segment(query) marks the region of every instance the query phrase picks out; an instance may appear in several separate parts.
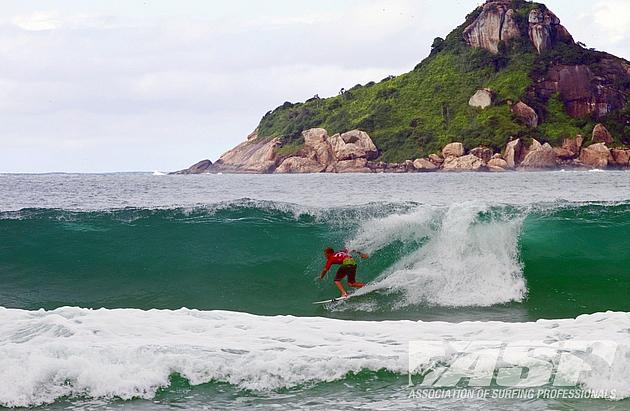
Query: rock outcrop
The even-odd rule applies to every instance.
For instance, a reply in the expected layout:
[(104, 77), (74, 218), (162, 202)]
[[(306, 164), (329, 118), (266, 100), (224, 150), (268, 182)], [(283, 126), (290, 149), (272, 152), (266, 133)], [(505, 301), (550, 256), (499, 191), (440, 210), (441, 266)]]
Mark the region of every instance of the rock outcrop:
[(519, 101), (511, 107), (511, 111), (515, 116), (517, 118), (525, 124), (533, 128), (538, 126), (538, 121), (539, 121), (537, 113), (529, 106), (521, 101)]
[(359, 130), (353, 130), (340, 134), (335, 134), (329, 139), (334, 155), (337, 160), (349, 160), (361, 158), (365, 158), (369, 160), (375, 159), (378, 155), (378, 150), (367, 133)]
[(491, 89), (485, 88), (476, 91), (474, 95), (470, 97), (468, 104), (473, 107), (482, 108), (482, 109), (491, 106), (493, 102), (494, 97), (494, 93)]
[(604, 125), (599, 123), (594, 126), (592, 133), (592, 143), (598, 143), (613, 144), (613, 138), (612, 136)]
[(281, 143), (278, 138), (268, 139), (258, 139), (257, 137), (251, 138), (248, 137), (248, 140), (240, 144), (233, 149), (225, 153), (213, 164), (213, 172), (250, 173), (268, 173), (274, 170), (276, 166), (276, 149), (280, 147)]
[(544, 169), (555, 168), (557, 164), (556, 154), (553, 148), (547, 143), (541, 145), (538, 141), (534, 139), (530, 148), (520, 165), (523, 169)]
[(517, 167), (523, 159), (525, 153), (523, 147), (522, 143), (520, 139), (515, 139), (507, 143), (505, 148), (503, 158), (505, 159), (508, 168), (513, 169)]
[(597, 143), (589, 146), (581, 150), (580, 158), (580, 162), (586, 166), (599, 169), (607, 168), (609, 162), (612, 158), (610, 151), (604, 143)]
[(449, 157), (458, 157), (463, 156), (465, 151), (464, 148), (463, 144), (459, 142), (454, 142), (446, 145), (442, 150), (442, 156), (446, 159)]
[(442, 169), (445, 171), (479, 171), (486, 168), (482, 160), (474, 155), (469, 154), (459, 157), (450, 156), (445, 159)]
[[(630, 167), (630, 150), (619, 148), (609, 150), (605, 143), (596, 143), (582, 149), (583, 138), (579, 135), (574, 138), (565, 138), (561, 147), (553, 147), (547, 143), (543, 144), (533, 138), (530, 147), (525, 147), (521, 139), (512, 140), (507, 143), (502, 155), (487, 147), (480, 146), (471, 149), (467, 154), (462, 143), (458, 142), (449, 143), (442, 150), (443, 157), (433, 153), (427, 158), (419, 158), (398, 163), (389, 163), (374, 160), (378, 152), (367, 132), (356, 130), (330, 137), (324, 128), (313, 128), (303, 132), (304, 146), (291, 154), (281, 154), (281, 144), (278, 139), (266, 140), (251, 138), (224, 155), (214, 165), (208, 160), (203, 160), (188, 168), (171, 174), (192, 174), (214, 172), (227, 172), (244, 173), (251, 172), (300, 173), (368, 173), (372, 172), (395, 173), (444, 171), (483, 171), (502, 172), (511, 169), (531, 170), (536, 169), (550, 169), (558, 167), (582, 167), (601, 168), (612, 167), (625, 168)], [(262, 165), (257, 166), (255, 162), (261, 159)]]
[(611, 154), (614, 165), (618, 167), (626, 167), (630, 166), (630, 150), (624, 149), (611, 149)]
[(471, 46), (477, 48), (483, 48), (493, 53), (498, 53), (498, 44), (502, 41), (506, 42), (513, 38), (521, 36), (515, 17), (515, 12), (511, 8), (511, 0), (493, 0), (485, 3), (480, 14), (473, 23), (464, 29), (463, 35), (466, 42)]
[(552, 66), (544, 76), (535, 82), (533, 90), (539, 98), (548, 99), (557, 93), (564, 104), (566, 112), (572, 117), (581, 117), (593, 115), (597, 118), (602, 118), (613, 111), (624, 107), (628, 96), (615, 84), (621, 84), (630, 81), (630, 64), (612, 56), (602, 58), (597, 65), (599, 73), (595, 74), (588, 65), (563, 65), (559, 64)]
[(212, 166), (212, 162), (208, 159), (204, 159), (186, 169), (170, 173), (168, 174), (200, 174), (209, 172)]
[(414, 169), (418, 171), (434, 171), (438, 169), (438, 166), (428, 159), (423, 158), (419, 158), (414, 161), (413, 164)]
[(583, 142), (583, 138), (580, 134), (574, 138), (567, 138), (563, 139), (563, 142), (561, 148), (568, 153), (567, 157), (574, 158), (579, 156), (580, 152)]
[(338, 161), (335, 165), (334, 172), (341, 173), (368, 173), (373, 171), (368, 167), (368, 160), (365, 158), (357, 158), (355, 159)]
[(276, 173), (319, 173), (325, 171), (326, 166), (322, 164), (316, 160), (311, 158), (301, 157), (291, 157), (284, 159), (281, 163), (275, 170)]
[(573, 41), (567, 30), (561, 25), (558, 17), (549, 10), (534, 9), (529, 13), (528, 20), (528, 32), (530, 40), (532, 44), (539, 54), (550, 48), (555, 40), (559, 39), (566, 42)]
[(259, 139), (256, 132), (249, 135), (246, 141), (224, 154), (212, 167), (212, 172), (249, 173), (308, 173), (331, 172), (369, 172), (368, 161), (374, 159), (378, 156), (378, 150), (367, 133), (359, 130), (353, 130), (330, 137), (324, 128), (313, 128), (303, 131), (302, 136), (304, 142), (303, 147), (293, 154), (279, 154), (282, 143), (280, 139)]
[(480, 13), (474, 22), (464, 29), (463, 36), (468, 45), (477, 48), (483, 48), (493, 53), (498, 53), (500, 42), (508, 43), (513, 39), (527, 36), (536, 50), (540, 53), (552, 46), (555, 41), (573, 42), (572, 38), (566, 29), (560, 24), (560, 20), (552, 12), (545, 8), (535, 8), (528, 14), (527, 33), (522, 33), (519, 27), (516, 13), (512, 6), (512, 0), (488, 0), (483, 6)]
[(434, 164), (439, 166), (440, 165), (444, 162), (444, 159), (437, 154), (433, 153), (428, 156), (428, 159)]
[(507, 171), (508, 167), (508, 163), (503, 159), (499, 157), (495, 158), (491, 158), (489, 162), (488, 160), (487, 166), (489, 171), (496, 172), (500, 172)]
[(479, 158), (484, 162), (487, 163), (492, 158), (493, 154), (493, 152), (491, 148), (479, 146), (474, 148), (469, 151), (469, 154), (472, 154)]
[(322, 165), (327, 166), (335, 162), (335, 156), (330, 143), (328, 140), (328, 135), (326, 130), (322, 128), (314, 128), (306, 130), (302, 134), (305, 142), (304, 145), (306, 149), (310, 148), (314, 154), (314, 159)]

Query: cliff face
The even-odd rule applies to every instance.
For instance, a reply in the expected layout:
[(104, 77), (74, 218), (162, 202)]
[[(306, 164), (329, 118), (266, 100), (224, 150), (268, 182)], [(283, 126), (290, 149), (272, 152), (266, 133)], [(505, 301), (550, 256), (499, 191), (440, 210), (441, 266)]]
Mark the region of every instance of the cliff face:
[(628, 99), (628, 93), (618, 86), (630, 78), (630, 64), (620, 59), (610, 57), (606, 57), (601, 59), (598, 65), (599, 75), (595, 74), (588, 65), (566, 65), (560, 64), (551, 66), (547, 73), (534, 86), (534, 92), (540, 97), (547, 99), (557, 92), (565, 105), (567, 114), (573, 117), (582, 117), (592, 115), (598, 120), (602, 119), (613, 111), (623, 108)]
[[(630, 145), (630, 62), (606, 53), (585, 48), (581, 43), (576, 43), (555, 14), (542, 4), (520, 0), (490, 0), (467, 16), (465, 22), (446, 37), (434, 39), (431, 54), (410, 72), (342, 90), (337, 96), (322, 99), (316, 96), (302, 103), (287, 102), (264, 115), (255, 132), (249, 135), (246, 141), (226, 153), (212, 165), (192, 167), (203, 172), (269, 173), (274, 172), (332, 172), (376, 170), (398, 171), (440, 168), (462, 169), (477, 161), (471, 158), (438, 162), (428, 156), (454, 141), (460, 142), (467, 151), (480, 146), (495, 152), (503, 151), (509, 141), (534, 139), (541, 142), (541, 152), (531, 156), (525, 165), (552, 164), (550, 147), (554, 147), (560, 159), (567, 157), (562, 141), (591, 133), (599, 122), (610, 131), (610, 138), (604, 142), (613, 148)], [(524, 159), (508, 156), (504, 159), (484, 159), (490, 169), (499, 167), (504, 160), (511, 168)]]

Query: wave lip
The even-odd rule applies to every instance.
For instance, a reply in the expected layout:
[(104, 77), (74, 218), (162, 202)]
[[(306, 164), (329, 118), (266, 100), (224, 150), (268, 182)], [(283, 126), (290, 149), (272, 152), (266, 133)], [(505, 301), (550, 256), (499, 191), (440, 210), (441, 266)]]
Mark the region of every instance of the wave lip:
[(474, 322), (455, 323), (411, 321), (346, 321), (312, 317), (275, 316), (269, 317), (226, 311), (107, 309), (92, 310), (73, 307), (64, 307), (51, 311), (34, 311), (0, 308), (0, 380), (13, 382), (0, 386), (0, 405), (10, 407), (39, 405), (53, 402), (63, 396), (84, 396), (92, 398), (152, 398), (159, 388), (169, 386), (169, 376), (178, 373), (194, 385), (215, 381), (225, 382), (249, 389), (266, 390), (295, 386), (309, 382), (325, 382), (343, 379), (349, 372), (385, 370), (405, 375), (408, 368), (408, 342), (417, 340), (474, 339), (478, 340), (519, 341), (533, 340), (560, 341), (571, 339), (616, 341), (620, 346), (614, 367), (605, 366), (593, 368), (580, 383), (584, 388), (596, 390), (616, 388), (618, 399), (630, 396), (629, 378), (630, 366), (630, 313), (611, 312), (580, 316), (576, 319), (544, 320), (528, 323)]

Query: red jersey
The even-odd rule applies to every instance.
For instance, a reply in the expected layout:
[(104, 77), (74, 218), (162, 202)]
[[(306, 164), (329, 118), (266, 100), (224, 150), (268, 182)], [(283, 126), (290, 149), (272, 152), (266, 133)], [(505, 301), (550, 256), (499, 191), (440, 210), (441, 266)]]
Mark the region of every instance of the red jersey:
[(328, 257), (325, 268), (326, 270), (330, 269), (332, 265), (336, 264), (343, 265), (356, 265), (356, 263), (352, 256), (345, 249), (335, 253)]

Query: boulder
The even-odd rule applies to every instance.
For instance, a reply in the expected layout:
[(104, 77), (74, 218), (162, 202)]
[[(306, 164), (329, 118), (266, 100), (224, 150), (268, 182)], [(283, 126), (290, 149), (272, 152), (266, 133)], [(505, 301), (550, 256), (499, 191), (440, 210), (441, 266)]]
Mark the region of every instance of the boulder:
[(329, 140), (331, 144), (334, 155), (337, 160), (349, 160), (361, 158), (365, 158), (369, 160), (375, 159), (378, 155), (378, 150), (369, 136), (366, 132), (358, 130), (352, 130), (344, 133), (333, 135)]
[(283, 160), (281, 164), (275, 169), (275, 173), (318, 173), (323, 172), (326, 168), (326, 166), (313, 159), (304, 157), (290, 157)]
[(329, 141), (329, 138), (326, 130), (322, 128), (312, 128), (314, 129), (309, 129), (302, 132), (306, 148), (311, 148), (314, 154), (314, 158), (322, 165), (329, 165), (335, 162), (335, 157), (333, 153), (332, 147)]
[(491, 106), (494, 98), (494, 92), (490, 89), (485, 88), (476, 91), (474, 95), (470, 98), (468, 104), (473, 107), (484, 108)]
[(612, 144), (614, 140), (612, 136), (604, 125), (598, 122), (595, 126), (592, 132), (592, 143), (599, 143)]
[(368, 160), (365, 158), (356, 158), (358, 159), (346, 160), (338, 161), (335, 165), (335, 171), (339, 173), (360, 173), (373, 172), (368, 166)]
[(534, 139), (529, 151), (519, 166), (528, 169), (538, 169), (555, 168), (557, 164), (556, 154), (553, 148), (547, 143), (541, 145), (538, 141)]
[(630, 164), (630, 150), (618, 149), (610, 149), (611, 153), (614, 164), (615, 165), (619, 167), (628, 167)]
[(372, 172), (382, 173), (387, 171), (386, 170), (389, 165), (388, 163), (381, 161), (376, 162), (372, 161), (368, 161), (367, 166)]
[(600, 169), (606, 168), (609, 162), (612, 158), (610, 151), (604, 143), (596, 143), (582, 149), (580, 155), (579, 159), (582, 164), (589, 167)]
[(445, 171), (479, 171), (485, 169), (483, 161), (475, 155), (470, 154), (459, 157), (450, 156), (446, 157), (442, 169)]
[(387, 173), (404, 173), (408, 171), (404, 163), (403, 164), (397, 163), (388, 163), (386, 168), (385, 171)]
[(413, 164), (414, 169), (418, 171), (434, 171), (438, 169), (438, 166), (428, 159), (423, 158), (419, 158), (414, 161)]
[(276, 149), (282, 145), (278, 138), (268, 139), (262, 139), (256, 138), (242, 143), (222, 155), (214, 164), (212, 170), (214, 172), (251, 173), (269, 173), (273, 171), (276, 165)]
[(444, 161), (444, 159), (437, 154), (430, 154), (428, 157), (430, 161), (436, 165), (441, 165)]
[(510, 108), (515, 117), (530, 127), (538, 127), (538, 116), (534, 110), (529, 106), (521, 101), (519, 101)]
[(563, 139), (562, 147), (561, 148), (567, 152), (570, 153), (570, 157), (574, 158), (578, 156), (580, 152), (583, 141), (583, 137), (580, 135), (578, 135), (574, 138), (567, 138)]
[(509, 168), (507, 162), (501, 158), (493, 158), (488, 161), (487, 166), (489, 170), (489, 171), (496, 172), (500, 172), (505, 171)]
[(553, 149), (558, 159), (567, 160), (569, 160), (575, 158), (575, 154), (573, 152), (561, 147), (554, 147)]
[(506, 144), (505, 151), (503, 157), (507, 163), (509, 169), (514, 169), (519, 165), (522, 160), (524, 156), (524, 152), (522, 143), (520, 139), (516, 139), (511, 141)]
[(488, 162), (492, 157), (493, 153), (492, 149), (485, 147), (480, 146), (474, 148), (469, 151), (469, 154), (472, 154), (483, 160), (484, 162)]
[(205, 159), (198, 162), (186, 169), (170, 173), (168, 174), (199, 174), (206, 173), (210, 172), (212, 165), (212, 161)]
[(445, 159), (448, 157), (459, 157), (464, 155), (464, 147), (462, 143), (458, 142), (454, 142), (446, 145), (442, 150), (442, 155)]

